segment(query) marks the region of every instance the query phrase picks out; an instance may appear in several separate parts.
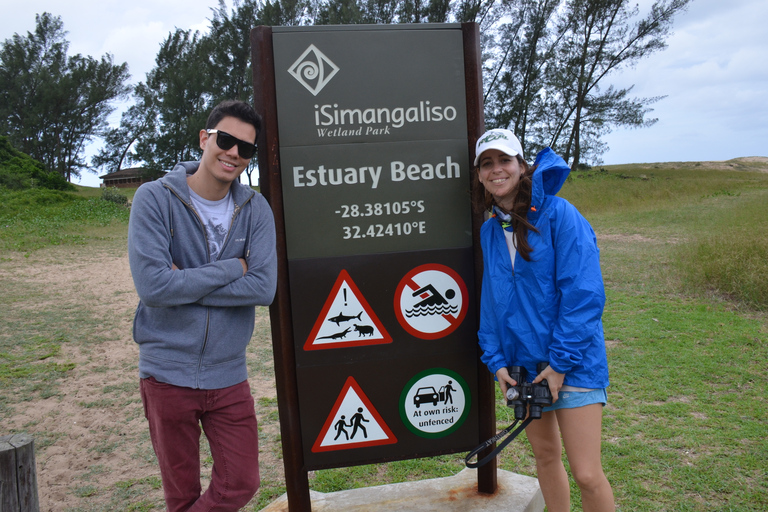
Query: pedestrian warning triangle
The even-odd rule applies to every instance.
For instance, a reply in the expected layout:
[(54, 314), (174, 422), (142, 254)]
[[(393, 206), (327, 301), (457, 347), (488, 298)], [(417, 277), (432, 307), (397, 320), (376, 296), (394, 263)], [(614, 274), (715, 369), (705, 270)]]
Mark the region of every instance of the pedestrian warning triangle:
[(346, 270), (342, 270), (339, 275), (304, 346), (304, 350), (312, 350), (359, 346), (391, 343), (392, 339), (361, 293)]
[(397, 444), (397, 439), (362, 390), (354, 378), (350, 376), (345, 383), (340, 394), (335, 403), (312, 448), (313, 453), (390, 444)]

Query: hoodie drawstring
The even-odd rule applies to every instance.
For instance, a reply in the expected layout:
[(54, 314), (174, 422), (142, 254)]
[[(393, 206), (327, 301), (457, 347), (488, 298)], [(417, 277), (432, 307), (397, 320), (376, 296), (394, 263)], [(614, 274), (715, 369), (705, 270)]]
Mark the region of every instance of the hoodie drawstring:
[(170, 192), (168, 195), (169, 217), (169, 226), (171, 238), (173, 238), (174, 234), (173, 227), (173, 215), (172, 198)]
[(250, 240), (252, 228), (253, 216), (253, 208), (250, 208), (250, 214), (248, 217), (247, 234), (246, 232), (245, 249), (246, 247), (245, 258), (248, 259), (250, 252)]

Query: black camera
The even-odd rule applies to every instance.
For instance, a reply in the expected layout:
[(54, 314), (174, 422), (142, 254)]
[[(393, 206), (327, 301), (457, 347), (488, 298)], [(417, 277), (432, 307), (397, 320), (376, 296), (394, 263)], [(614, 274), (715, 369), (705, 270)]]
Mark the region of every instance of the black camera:
[[(552, 397), (546, 378), (539, 383), (533, 384), (526, 381), (527, 372), (524, 366), (510, 366), (508, 370), (510, 377), (517, 382), (517, 386), (510, 386), (506, 391), (507, 406), (514, 409), (514, 415), (516, 420), (523, 420), (526, 416), (526, 410), (529, 409), (530, 417), (536, 419), (541, 417), (543, 407), (552, 404)], [(549, 364), (548, 362), (540, 362), (537, 366), (537, 372), (540, 373), (546, 369)]]

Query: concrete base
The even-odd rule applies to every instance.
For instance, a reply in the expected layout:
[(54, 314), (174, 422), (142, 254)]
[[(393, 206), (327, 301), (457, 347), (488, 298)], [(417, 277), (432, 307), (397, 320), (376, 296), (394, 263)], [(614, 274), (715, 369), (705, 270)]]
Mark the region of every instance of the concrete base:
[[(477, 492), (477, 470), (466, 468), (456, 475), (451, 477), (393, 484), (328, 493), (310, 492), (312, 512), (383, 512), (388, 511), (471, 512), (540, 512), (544, 510), (544, 502), (537, 479), (501, 470), (497, 472), (498, 489), (494, 495), (481, 494)], [(283, 495), (261, 511), (264, 512), (289, 512), (287, 496)]]

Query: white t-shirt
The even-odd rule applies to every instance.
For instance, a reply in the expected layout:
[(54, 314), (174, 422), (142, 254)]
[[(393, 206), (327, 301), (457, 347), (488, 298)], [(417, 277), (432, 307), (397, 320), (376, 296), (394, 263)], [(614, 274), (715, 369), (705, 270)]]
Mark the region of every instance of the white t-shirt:
[(506, 243), (511, 257), (512, 269), (514, 270), (515, 263), (515, 259), (517, 251), (515, 241), (516, 243), (515, 233), (511, 231), (507, 231), (506, 228), (504, 231)]
[(190, 196), (194, 207), (205, 226), (210, 256), (210, 261), (215, 261), (218, 257), (220, 251), (226, 239), (234, 211), (234, 204), (230, 190), (223, 199), (216, 201), (212, 201), (202, 198), (190, 188)]

